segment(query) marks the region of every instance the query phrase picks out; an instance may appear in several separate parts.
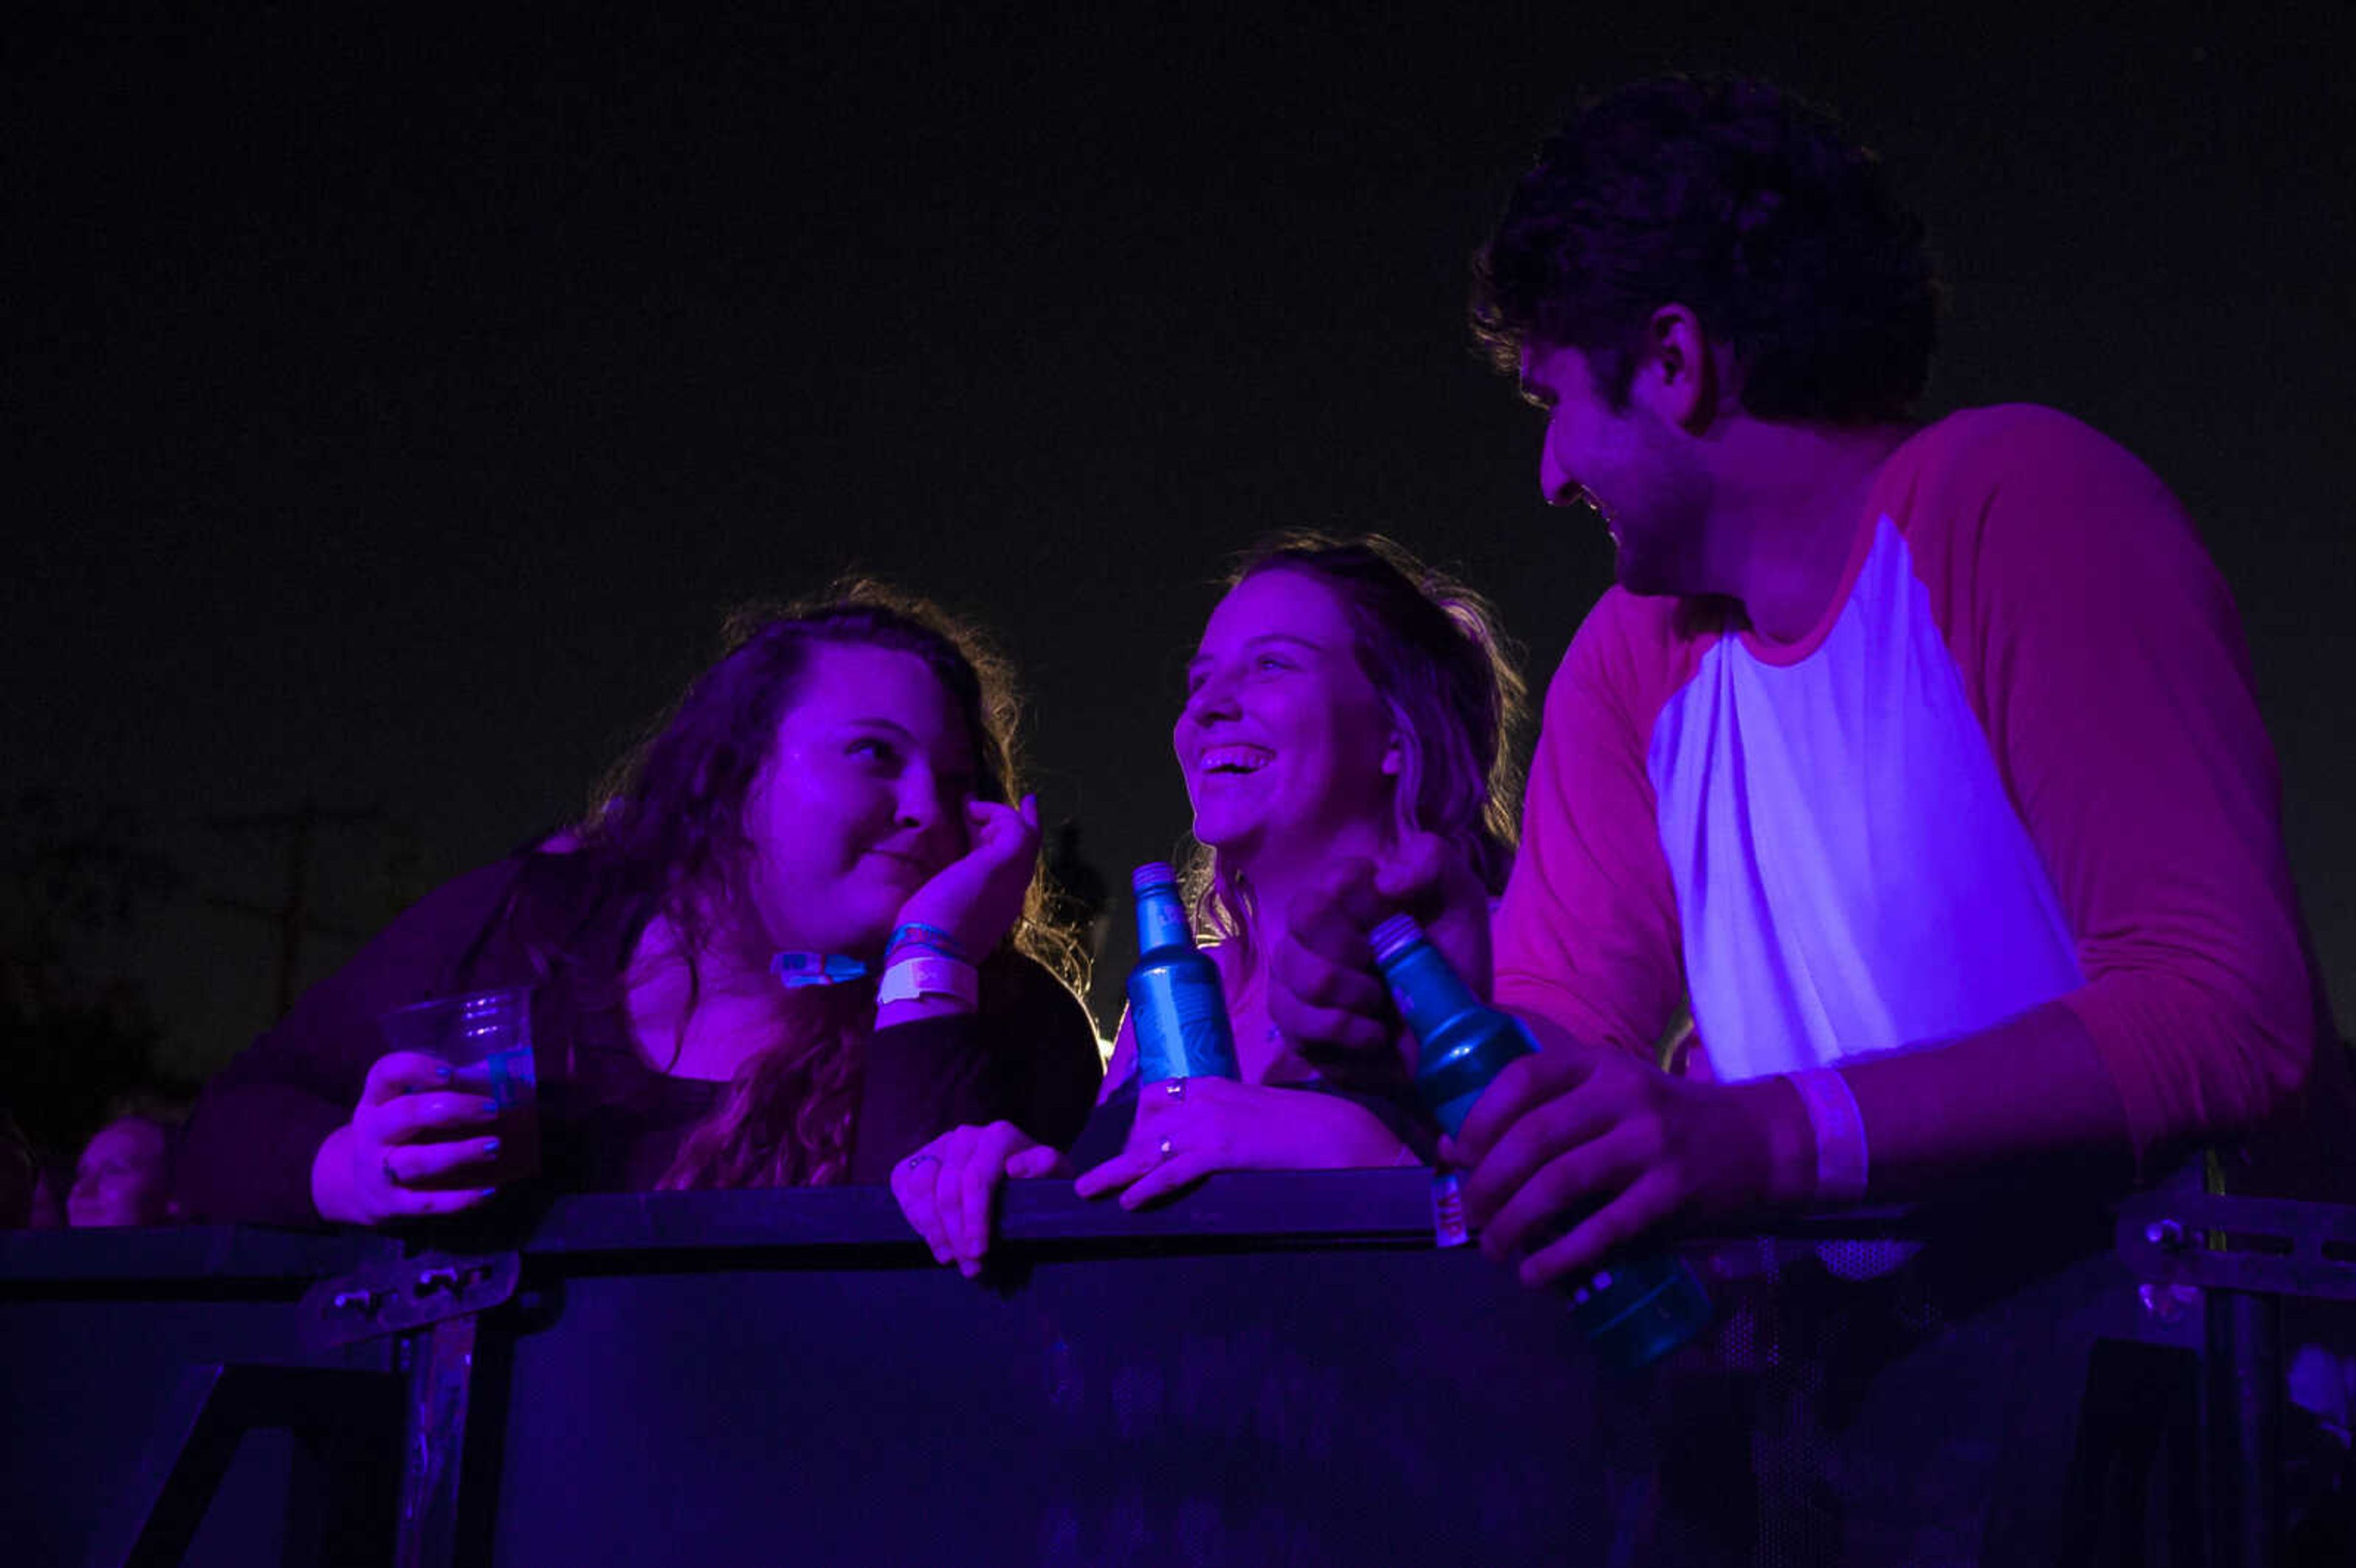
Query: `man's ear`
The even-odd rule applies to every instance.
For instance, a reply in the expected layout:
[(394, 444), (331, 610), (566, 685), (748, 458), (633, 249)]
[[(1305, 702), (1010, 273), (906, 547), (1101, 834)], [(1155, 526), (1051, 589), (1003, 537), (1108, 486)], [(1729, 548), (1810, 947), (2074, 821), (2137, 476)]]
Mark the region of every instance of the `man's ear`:
[(1690, 308), (1673, 304), (1657, 308), (1646, 325), (1646, 357), (1635, 374), (1633, 390), (1658, 418), (1697, 433), (1707, 427), (1718, 412), (1719, 390), (1715, 346)]

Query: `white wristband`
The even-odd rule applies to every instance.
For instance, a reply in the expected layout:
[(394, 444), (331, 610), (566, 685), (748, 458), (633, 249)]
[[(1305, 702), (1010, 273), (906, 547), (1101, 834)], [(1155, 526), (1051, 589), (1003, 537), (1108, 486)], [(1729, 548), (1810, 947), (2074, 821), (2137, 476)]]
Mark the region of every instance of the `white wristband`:
[(974, 965), (929, 949), (909, 947), (900, 950), (883, 971), (877, 993), (877, 1005), (937, 997), (955, 1000), (972, 1011), (979, 1004), (978, 971)]
[(1868, 1184), (1869, 1160), (1865, 1126), (1854, 1095), (1839, 1072), (1833, 1068), (1817, 1068), (1786, 1075), (1801, 1097), (1814, 1132), (1816, 1153), (1815, 1201), (1830, 1205), (1856, 1204), (1865, 1198)]

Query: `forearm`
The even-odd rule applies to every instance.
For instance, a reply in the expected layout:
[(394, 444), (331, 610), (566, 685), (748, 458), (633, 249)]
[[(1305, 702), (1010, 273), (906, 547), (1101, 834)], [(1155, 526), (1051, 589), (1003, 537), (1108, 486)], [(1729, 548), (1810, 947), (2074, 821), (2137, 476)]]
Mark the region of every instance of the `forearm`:
[[(2090, 1184), (2123, 1184), (2134, 1170), (2133, 1147), (2123, 1101), (2089, 1035), (2068, 1008), (2051, 1003), (1994, 1028), (1938, 1045), (1853, 1059), (1835, 1069), (1856, 1103), (1868, 1159), (1866, 1200), (1888, 1202), (1948, 1195), (2037, 1174)], [(1825, 1140), (1792, 1074), (1777, 1074), (1730, 1083), (1675, 1083), (1713, 1129), (1706, 1138), (1713, 1171), (1705, 1205), (1712, 1218), (1801, 1213), (1843, 1202), (1817, 1168)], [(1550, 1019), (1526, 1018), (1544, 1051), (1573, 1056), (1594, 1053)]]
[(970, 1013), (952, 1012), (933, 1016), (905, 1017), (874, 1030), (862, 1072), (854, 1138), (851, 1179), (856, 1181), (883, 1181), (895, 1162), (951, 1126), (991, 1121), (991, 1064), (977, 1019)]
[(1295, 1099), (1271, 1103), (1283, 1107), (1284, 1114), (1267, 1142), (1264, 1168), (1326, 1169), (1364, 1168), (1420, 1162), (1408, 1139), (1365, 1105), (1347, 1096), (1309, 1089), (1266, 1089), (1267, 1093), (1309, 1097), (1309, 1103)]
[(878, 1030), (903, 1024), (958, 1016), (974, 1011), (971, 1006), (953, 997), (929, 995), (916, 997), (904, 998), (878, 1006), (875, 1024)]
[(2134, 1174), (2134, 1149), (2125, 1104), (2090, 1036), (2070, 1008), (2049, 1003), (1990, 1029), (1935, 1047), (1863, 1058), (1839, 1066), (1864, 1123), (1869, 1161), (1869, 1197), (1877, 1200), (1906, 1200), (2026, 1171), (2068, 1172), (2092, 1181), (2123, 1183)]

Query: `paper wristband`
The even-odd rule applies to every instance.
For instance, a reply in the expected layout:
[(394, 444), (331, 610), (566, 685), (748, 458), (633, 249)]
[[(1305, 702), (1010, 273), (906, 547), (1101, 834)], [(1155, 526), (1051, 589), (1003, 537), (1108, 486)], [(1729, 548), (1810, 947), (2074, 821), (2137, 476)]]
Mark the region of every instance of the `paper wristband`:
[(1829, 1204), (1855, 1204), (1864, 1200), (1868, 1185), (1869, 1157), (1863, 1118), (1851, 1091), (1837, 1070), (1819, 1067), (1787, 1075), (1802, 1100), (1814, 1131), (1816, 1152), (1815, 1201)]
[(909, 948), (894, 956), (883, 973), (876, 998), (879, 1006), (929, 997), (946, 997), (959, 1002), (970, 1010), (978, 1006), (979, 994), (978, 972), (972, 965), (926, 949)]

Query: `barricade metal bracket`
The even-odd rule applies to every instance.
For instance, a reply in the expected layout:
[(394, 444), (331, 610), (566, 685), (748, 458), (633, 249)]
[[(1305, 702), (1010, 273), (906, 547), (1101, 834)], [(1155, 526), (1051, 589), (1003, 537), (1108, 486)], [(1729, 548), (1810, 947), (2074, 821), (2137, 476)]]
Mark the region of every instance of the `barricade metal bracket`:
[(352, 1273), (319, 1282), (307, 1290), (298, 1309), (303, 1342), (313, 1350), (337, 1348), (388, 1334), (403, 1332), (497, 1307), (514, 1296), (520, 1276), (520, 1253), (512, 1251), (475, 1256), (430, 1252), (402, 1258), (371, 1261)]
[(2116, 1231), (2115, 1252), (2126, 1269), (2139, 1279), (2172, 1285), (2292, 1297), (2356, 1301), (2356, 1206), (2169, 1191), (2140, 1194), (2122, 1206)]

